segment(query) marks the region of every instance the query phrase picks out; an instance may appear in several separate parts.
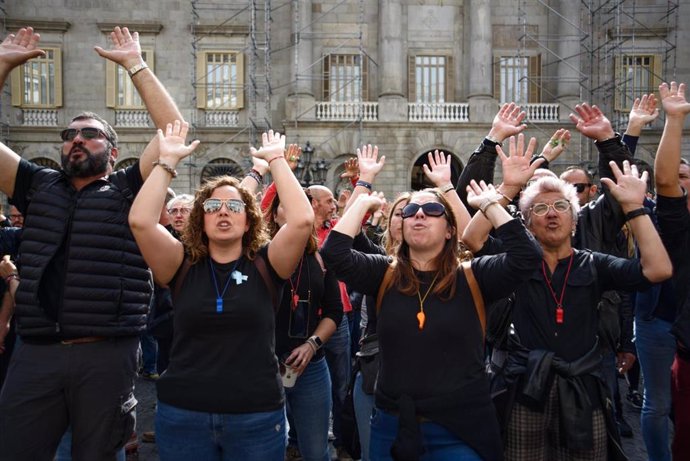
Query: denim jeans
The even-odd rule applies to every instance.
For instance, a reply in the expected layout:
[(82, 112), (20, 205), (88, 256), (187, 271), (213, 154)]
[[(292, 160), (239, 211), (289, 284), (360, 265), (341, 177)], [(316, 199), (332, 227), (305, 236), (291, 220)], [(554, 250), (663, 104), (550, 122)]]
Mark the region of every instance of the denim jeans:
[(362, 461), (369, 461), (370, 458), (369, 453), (370, 443), (371, 423), (372, 415), (374, 411), (374, 395), (369, 395), (364, 392), (362, 388), (362, 373), (358, 372), (355, 379), (353, 395), (354, 407), (361, 449)]
[(191, 460), (216, 461), (284, 461), (286, 446), (286, 421), (284, 408), (275, 411), (239, 414), (219, 414), (186, 410), (158, 401), (155, 423), (156, 440), (161, 461), (175, 460), (184, 461)]
[[(71, 449), (72, 441), (72, 431), (70, 426), (63, 436), (58, 447), (55, 459), (54, 461), (72, 461)], [(125, 449), (124, 447), (118, 451), (116, 457), (116, 461), (126, 461), (126, 456)]]
[(333, 432), (335, 437), (334, 446), (340, 446), (341, 434), (341, 422), (342, 408), (347, 392), (351, 370), (350, 341), (348, 316), (344, 315), (341, 322), (336, 331), (325, 345), (325, 349), (326, 357), (331, 378), (332, 387), (333, 405), (332, 409), (333, 415)]
[(158, 348), (156, 340), (151, 334), (145, 333), (140, 336), (140, 341), (142, 353), (142, 368), (144, 373), (152, 374), (156, 373)]
[(329, 461), (328, 444), (328, 432), (329, 416), (331, 408), (331, 382), (325, 358), (309, 363), (305, 370), (298, 378), (294, 387), (285, 389), (287, 404), (287, 409), (297, 434), (297, 441), (300, 452), (304, 461)]
[(675, 338), (670, 333), (671, 323), (657, 318), (647, 320), (635, 318), (635, 342), (644, 382), (643, 405), (641, 412), (641, 430), (650, 461), (671, 461), (671, 456), (669, 442), (669, 415), (671, 411), (671, 367), (674, 359), (676, 348)]
[[(425, 451), (419, 461), (481, 461), (479, 455), (471, 448), (443, 427), (433, 422), (423, 422), (420, 426), (422, 441)], [(393, 460), (390, 451), (398, 431), (398, 418), (377, 408), (372, 419), (371, 427), (370, 456), (372, 460), (383, 461)]]

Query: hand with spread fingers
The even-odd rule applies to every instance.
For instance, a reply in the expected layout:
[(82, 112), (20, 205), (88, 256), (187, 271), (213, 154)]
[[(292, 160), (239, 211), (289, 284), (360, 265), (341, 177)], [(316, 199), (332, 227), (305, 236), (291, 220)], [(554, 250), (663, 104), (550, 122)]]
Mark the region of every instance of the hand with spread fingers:
[(596, 105), (590, 106), (587, 102), (575, 106), (577, 115), (571, 113), (569, 116), (570, 120), (575, 124), (578, 131), (587, 137), (596, 141), (604, 141), (614, 137), (615, 133), (610, 121)]
[(130, 69), (135, 65), (145, 64), (142, 54), (138, 32), (130, 32), (127, 27), (115, 27), (110, 36), (113, 45), (111, 49), (106, 50), (99, 46), (93, 47), (99, 55), (122, 66), (126, 69)]
[(501, 143), (509, 137), (521, 133), (527, 127), (523, 122), (526, 116), (526, 112), (520, 110), (520, 106), (512, 102), (502, 105), (492, 122), (492, 127), (487, 137), (497, 142)]
[(640, 97), (635, 99), (633, 106), (629, 114), (628, 123), (625, 133), (632, 136), (640, 136), (643, 127), (652, 122), (659, 116), (659, 110), (657, 107), (657, 100), (655, 95), (652, 93), (650, 94), (644, 94)]
[(370, 143), (369, 145), (363, 145), (361, 149), (357, 149), (357, 159), (359, 174), (359, 179), (369, 183), (373, 183), (376, 177), (383, 167), (385, 163), (385, 156), (378, 157), (379, 150), (377, 145), (372, 147)]
[(548, 162), (551, 162), (558, 158), (566, 149), (571, 139), (571, 134), (569, 130), (561, 128), (557, 130), (543, 148), (541, 154)]
[(535, 170), (545, 161), (542, 159), (538, 159), (530, 164), (531, 158), (536, 146), (536, 138), (531, 137), (526, 150), (524, 146), (524, 134), (520, 133), (517, 137), (511, 136), (509, 142), (509, 155), (506, 155), (502, 148), (497, 146), (497, 153), (501, 159), (503, 178), (503, 185), (507, 187), (513, 187), (520, 188), (526, 184), (533, 175)]
[(423, 164), (423, 170), (426, 177), (438, 188), (451, 183), (451, 154), (446, 155), (441, 151), (436, 150), (432, 153), (428, 152), (428, 164)]
[(32, 27), (20, 28), (17, 33), (8, 35), (0, 45), (0, 73), (6, 76), (14, 68), (22, 64), (31, 59), (45, 55), (45, 52), (37, 47), (40, 39), (40, 34), (34, 32)]

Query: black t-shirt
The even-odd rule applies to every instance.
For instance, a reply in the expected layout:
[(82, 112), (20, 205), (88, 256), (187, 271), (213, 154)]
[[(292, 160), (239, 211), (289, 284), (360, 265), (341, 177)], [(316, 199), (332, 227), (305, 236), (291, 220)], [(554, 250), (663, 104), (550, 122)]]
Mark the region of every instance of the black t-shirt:
[[(224, 285), (235, 269), (241, 277), (233, 277), (223, 297), (222, 313), (217, 311), (216, 292), (208, 258), (204, 258), (191, 267), (175, 300), (174, 333), (169, 366), (157, 383), (158, 398), (165, 403), (188, 410), (219, 413), (250, 413), (276, 410), (283, 405), (284, 395), (274, 346), (275, 314), (270, 293), (254, 262), (243, 257), (227, 264), (214, 263), (218, 291), (222, 293)], [(267, 257), (267, 247), (263, 247), (260, 252), (278, 289), (283, 289), (284, 281), (273, 270)], [(241, 283), (235, 283), (242, 277)]]

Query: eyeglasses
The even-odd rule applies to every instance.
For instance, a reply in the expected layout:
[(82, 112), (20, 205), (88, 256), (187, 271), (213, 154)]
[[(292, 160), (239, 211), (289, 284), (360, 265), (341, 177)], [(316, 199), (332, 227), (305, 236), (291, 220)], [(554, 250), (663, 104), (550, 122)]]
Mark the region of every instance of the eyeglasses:
[(401, 216), (404, 219), (411, 217), (417, 214), (418, 210), (421, 208), (423, 212), (426, 216), (433, 217), (439, 217), (445, 214), (446, 212), (445, 206), (443, 204), (436, 202), (429, 202), (422, 204), (410, 203), (403, 208)]
[(172, 215), (176, 215), (178, 214), (182, 215), (186, 215), (190, 214), (191, 210), (191, 208), (182, 207), (180, 208), (172, 208), (167, 210), (168, 214)]
[(588, 183), (575, 183), (571, 185), (574, 186), (577, 192), (577, 193), (581, 193), (585, 191), (585, 189), (586, 189), (592, 186), (592, 184)]
[(74, 128), (68, 128), (61, 131), (60, 135), (62, 140), (65, 142), (74, 140), (79, 133), (83, 139), (88, 140), (96, 139), (100, 137), (104, 138), (110, 141), (110, 139), (105, 132), (97, 128), (93, 127), (85, 127), (80, 129)]
[(547, 214), (550, 208), (554, 209), (557, 213), (565, 213), (569, 211), (571, 207), (570, 202), (564, 199), (555, 201), (553, 204), (541, 203), (537, 203), (531, 206), (531, 212), (537, 216), (543, 216)]
[(205, 213), (209, 214), (219, 212), (223, 204), (225, 204), (227, 209), (235, 213), (241, 213), (245, 208), (246, 204), (242, 200), (236, 199), (230, 199), (208, 198), (203, 203), (203, 208)]

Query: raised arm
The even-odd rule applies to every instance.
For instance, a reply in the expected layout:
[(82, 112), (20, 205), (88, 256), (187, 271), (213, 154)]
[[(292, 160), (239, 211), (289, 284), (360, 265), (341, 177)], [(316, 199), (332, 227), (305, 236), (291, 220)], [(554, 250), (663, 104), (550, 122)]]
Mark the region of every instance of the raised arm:
[(602, 182), (606, 184), (611, 194), (620, 204), (622, 209), (631, 225), (632, 232), (638, 244), (643, 275), (651, 282), (656, 283), (670, 278), (672, 274), (672, 265), (658, 233), (647, 211), (643, 212), (644, 208), (643, 204), (647, 189), (646, 184), (647, 172), (643, 172), (641, 177), (636, 166), (624, 160), (622, 172), (615, 162), (611, 162), (610, 166), (616, 179), (616, 183), (608, 178), (602, 178)]
[(435, 150), (433, 154), (429, 151), (428, 156), (428, 165), (423, 163), (423, 170), (428, 179), (441, 191), (453, 210), (458, 224), (457, 234), (459, 239), (469, 223), (471, 217), (466, 207), (462, 202), (451, 181), (451, 156)]
[[(10, 34), (0, 45), (0, 88), (3, 88), (7, 78), (12, 70), (33, 58), (44, 55), (44, 51), (37, 47), (40, 38), (39, 34), (34, 32), (33, 28), (29, 27), (27, 28), (22, 28), (15, 34)], [(5, 145), (0, 142), (0, 190), (7, 195), (11, 197), (14, 191), (15, 179), (20, 157)]]
[(373, 212), (383, 206), (383, 200), (376, 194), (368, 195), (362, 194), (358, 196), (336, 224), (333, 229), (341, 233), (354, 238), (360, 231), (362, 221), (367, 212), (371, 211)]
[(681, 154), (681, 138), (686, 116), (690, 113), (690, 104), (685, 98), (686, 83), (671, 82), (671, 84), (663, 83), (659, 88), (662, 105), (666, 116), (664, 130), (658, 148), (654, 166), (656, 189), (658, 194), (667, 197), (679, 197), (684, 194), (679, 181), (679, 173)]
[[(175, 120), (184, 121), (183, 117), (169, 93), (144, 61), (140, 45), (138, 32), (130, 33), (127, 27), (115, 27), (110, 36), (113, 45), (111, 49), (106, 50), (98, 46), (93, 47), (99, 55), (121, 66), (128, 72), (137, 91), (141, 97), (156, 127), (161, 130), (165, 129), (167, 124), (172, 124)], [(154, 149), (146, 149), (141, 157), (140, 166), (142, 176), (145, 180), (150, 173), (156, 158), (152, 154), (158, 151), (154, 145)], [(155, 144), (157, 138), (153, 138)]]
[(129, 218), (130, 227), (144, 259), (151, 269), (156, 282), (161, 285), (167, 285), (177, 271), (183, 260), (184, 254), (183, 245), (159, 223), (160, 214), (165, 202), (166, 193), (172, 179), (171, 171), (175, 169), (180, 160), (188, 156), (198, 145), (200, 141), (195, 141), (188, 146), (184, 145), (189, 123), (177, 120), (172, 124), (168, 124), (164, 135), (162, 130), (158, 130), (157, 134), (159, 151), (159, 167), (155, 168), (146, 180), (131, 207)]
[(626, 130), (624, 134), (628, 136), (639, 137), (644, 126), (654, 121), (659, 116), (659, 110), (657, 107), (657, 101), (655, 95), (653, 94), (644, 94), (640, 97), (635, 99), (631, 110), (629, 114), (628, 122)]
[(357, 162), (350, 162), (357, 165), (359, 169), (359, 178), (355, 185), (353, 192), (348, 200), (343, 212), (347, 212), (352, 203), (354, 203), (358, 196), (364, 194), (370, 194), (376, 177), (385, 164), (385, 156), (378, 157), (378, 146), (374, 146), (370, 145), (363, 145), (361, 149), (357, 149)]
[(285, 211), (286, 222), (280, 229), (269, 244), (268, 257), (272, 266), (280, 277), (287, 279), (294, 271), (304, 251), (306, 243), (313, 229), (314, 216), (313, 209), (299, 182), (293, 173), (284, 154), (285, 150), (285, 136), (271, 130), (262, 135), (262, 147), (258, 150), (251, 148), (252, 155), (262, 159), (267, 162), (283, 207)]

